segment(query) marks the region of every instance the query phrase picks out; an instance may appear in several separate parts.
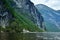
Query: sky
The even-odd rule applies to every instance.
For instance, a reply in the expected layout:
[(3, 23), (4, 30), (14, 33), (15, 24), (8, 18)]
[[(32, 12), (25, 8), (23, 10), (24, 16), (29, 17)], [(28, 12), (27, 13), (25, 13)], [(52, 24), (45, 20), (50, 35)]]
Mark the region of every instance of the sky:
[(38, 4), (42, 4), (46, 5), (51, 8), (56, 10), (60, 10), (60, 0), (30, 0), (36, 5)]

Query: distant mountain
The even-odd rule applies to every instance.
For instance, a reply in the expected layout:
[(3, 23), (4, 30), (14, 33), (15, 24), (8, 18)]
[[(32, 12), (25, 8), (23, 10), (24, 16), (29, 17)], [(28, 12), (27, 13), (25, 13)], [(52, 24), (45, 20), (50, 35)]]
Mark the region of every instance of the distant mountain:
[(55, 32), (59, 32), (60, 30), (60, 11), (55, 10), (47, 6), (42, 4), (38, 4), (37, 6), (36, 4), (36, 7), (40, 13), (41, 13), (44, 18), (45, 23), (47, 30), (48, 31)]

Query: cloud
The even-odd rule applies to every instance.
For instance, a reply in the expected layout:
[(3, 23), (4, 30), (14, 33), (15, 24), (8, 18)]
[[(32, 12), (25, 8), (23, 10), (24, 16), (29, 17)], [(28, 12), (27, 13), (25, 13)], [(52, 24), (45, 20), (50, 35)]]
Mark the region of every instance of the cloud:
[(38, 4), (44, 4), (56, 10), (60, 10), (60, 0), (31, 0), (35, 5)]
[(45, 6), (46, 5), (54, 9), (59, 10), (60, 8), (60, 1), (58, 0), (50, 0), (47, 2), (45, 2)]

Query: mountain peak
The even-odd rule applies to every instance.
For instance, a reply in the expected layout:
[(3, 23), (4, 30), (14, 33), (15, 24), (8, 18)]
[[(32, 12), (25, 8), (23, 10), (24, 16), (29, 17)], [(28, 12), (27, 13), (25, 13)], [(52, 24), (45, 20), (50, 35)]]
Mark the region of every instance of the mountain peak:
[(40, 6), (45, 7), (49, 7), (43, 4), (38, 4), (35, 6), (39, 6), (42, 7)]
[(43, 4), (42, 4), (38, 4), (36, 5), (47, 6)]
[(50, 10), (55, 11), (55, 10), (46, 5), (42, 4), (39, 4), (35, 6), (38, 7), (40, 9), (46, 10), (49, 11)]

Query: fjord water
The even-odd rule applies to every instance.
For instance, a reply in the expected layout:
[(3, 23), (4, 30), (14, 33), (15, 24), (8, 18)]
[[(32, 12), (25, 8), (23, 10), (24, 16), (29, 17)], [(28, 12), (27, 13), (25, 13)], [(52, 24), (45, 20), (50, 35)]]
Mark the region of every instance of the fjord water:
[(17, 33), (19, 34), (15, 33), (8, 33), (10, 34), (6, 33), (7, 34), (3, 33), (0, 33), (1, 35), (0, 36), (1, 36), (0, 40), (60, 40), (60, 32), (31, 32), (25, 33), (26, 32), (22, 33)]
[(31, 33), (26, 33), (22, 34), (25, 36), (23, 36), (23, 40), (60, 40), (60, 32), (39, 32), (41, 33), (37, 32), (29, 32)]

